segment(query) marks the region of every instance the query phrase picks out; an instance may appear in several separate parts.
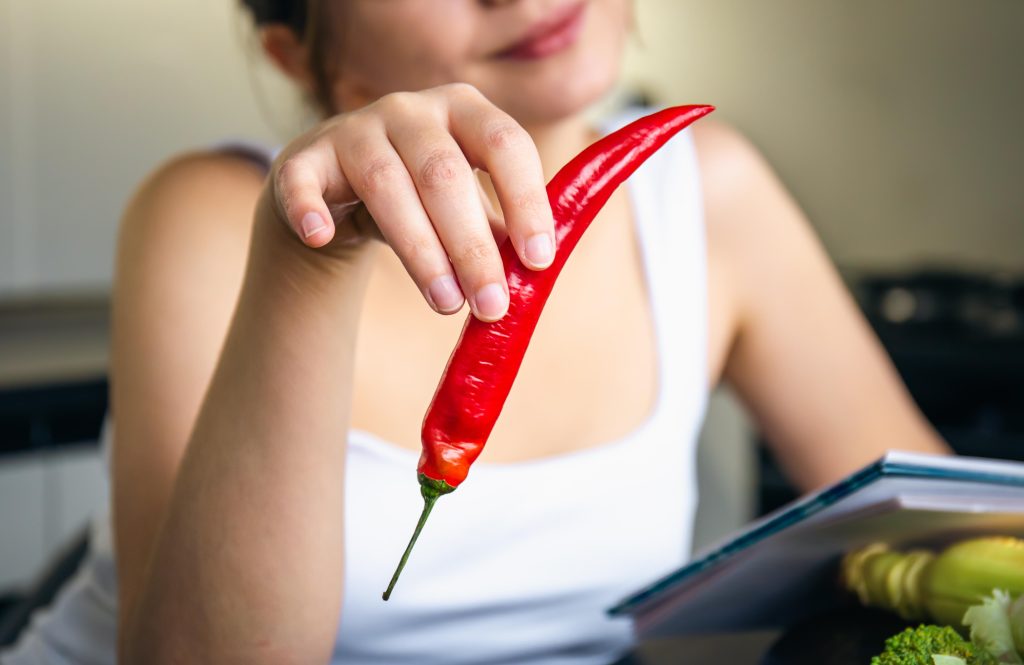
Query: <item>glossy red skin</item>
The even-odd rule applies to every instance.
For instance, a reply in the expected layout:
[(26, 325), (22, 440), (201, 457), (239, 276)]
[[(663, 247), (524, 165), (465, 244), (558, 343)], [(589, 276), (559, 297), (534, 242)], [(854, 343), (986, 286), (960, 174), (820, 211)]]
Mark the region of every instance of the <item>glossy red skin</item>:
[(556, 256), (552, 266), (542, 271), (529, 270), (520, 262), (509, 240), (500, 247), (510, 291), (509, 311), (500, 321), (485, 323), (469, 315), (424, 419), (421, 435), (423, 447), (417, 473), (455, 488), (466, 478), (470, 467), (482, 451), (510, 391), (543, 308), (561, 270), (577, 242), (618, 185), (676, 133), (713, 110), (712, 106), (683, 106), (666, 109), (644, 117), (597, 141), (562, 168), (548, 184), (547, 190), (555, 220)]

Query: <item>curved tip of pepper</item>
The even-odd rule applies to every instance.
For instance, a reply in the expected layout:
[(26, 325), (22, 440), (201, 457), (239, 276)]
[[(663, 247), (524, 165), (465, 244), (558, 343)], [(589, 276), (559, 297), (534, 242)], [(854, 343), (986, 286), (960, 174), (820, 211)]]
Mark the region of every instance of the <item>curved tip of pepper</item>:
[(714, 105), (702, 104), (697, 105), (691, 105), (675, 107), (678, 110), (690, 116), (695, 120), (711, 113), (717, 109)]
[(645, 131), (650, 131), (667, 136), (671, 136), (700, 119), (716, 110), (716, 106), (703, 104), (693, 104), (668, 107), (638, 120), (633, 124), (641, 126)]

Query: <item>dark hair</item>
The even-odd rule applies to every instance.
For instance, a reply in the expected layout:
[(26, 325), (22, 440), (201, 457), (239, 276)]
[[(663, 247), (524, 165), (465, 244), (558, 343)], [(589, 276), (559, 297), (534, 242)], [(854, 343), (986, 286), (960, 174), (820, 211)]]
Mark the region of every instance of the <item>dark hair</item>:
[(335, 70), (332, 64), (330, 41), (322, 15), (324, 11), (325, 0), (240, 0), (250, 12), (256, 25), (260, 26), (274, 23), (286, 25), (306, 44), (310, 51), (311, 71), (314, 81), (314, 101), (327, 116), (339, 112), (334, 103), (332, 92)]
[(305, 33), (307, 13), (307, 0), (242, 0), (242, 4), (249, 9), (252, 14), (254, 21), (258, 26), (270, 23), (283, 23), (294, 29), (298, 35)]

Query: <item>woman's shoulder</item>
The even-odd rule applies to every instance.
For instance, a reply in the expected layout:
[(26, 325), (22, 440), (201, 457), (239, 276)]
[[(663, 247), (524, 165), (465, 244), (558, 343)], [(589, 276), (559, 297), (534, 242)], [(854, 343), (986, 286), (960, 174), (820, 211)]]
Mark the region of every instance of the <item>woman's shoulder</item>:
[(765, 157), (752, 141), (739, 130), (725, 122), (706, 118), (693, 127), (693, 136), (701, 178), (706, 220), (709, 236), (715, 236), (721, 240), (727, 240), (738, 249), (740, 244), (757, 253), (765, 251), (764, 240), (777, 239), (780, 232), (788, 232), (787, 227), (806, 225), (806, 220), (787, 189)]
[(253, 210), (266, 176), (266, 167), (248, 156), (221, 148), (183, 152), (166, 160), (143, 179), (128, 202), (121, 221), (121, 244), (132, 244), (136, 241), (157, 240), (162, 244), (172, 237), (180, 242), (203, 241), (210, 237), (248, 235), (251, 226)]
[(237, 199), (250, 197), (261, 188), (268, 166), (261, 163), (250, 153), (218, 147), (209, 149), (188, 151), (172, 156), (159, 165), (142, 180), (129, 206), (140, 202), (187, 207), (197, 204), (230, 203)]
[(115, 303), (124, 311), (141, 311), (142, 303), (159, 301), (164, 303), (197, 301), (196, 294), (202, 293), (204, 302), (229, 309), (240, 285), (247, 259), (256, 205), (265, 179), (265, 172), (243, 159), (219, 150), (185, 152), (168, 159), (143, 180), (127, 204), (121, 218), (117, 242), (114, 285)]
[(816, 274), (814, 266), (821, 262), (809, 239), (811, 235), (809, 224), (803, 213), (761, 152), (742, 132), (724, 122), (705, 119), (694, 126), (693, 133), (701, 179), (707, 247), (711, 329), (711, 360), (714, 376), (719, 377), (728, 363), (741, 326), (750, 318), (752, 308), (768, 300), (779, 289), (777, 277), (783, 273)]
[(740, 130), (728, 123), (714, 118), (706, 118), (692, 127), (692, 135), (699, 163), (705, 196), (709, 204), (725, 203), (749, 189), (755, 180), (762, 178), (771, 171), (760, 151)]

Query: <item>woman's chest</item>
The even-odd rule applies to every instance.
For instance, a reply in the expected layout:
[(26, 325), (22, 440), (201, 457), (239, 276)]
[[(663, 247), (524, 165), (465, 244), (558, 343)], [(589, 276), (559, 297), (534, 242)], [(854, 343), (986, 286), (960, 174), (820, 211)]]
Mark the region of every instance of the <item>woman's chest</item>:
[[(352, 437), (346, 475), (346, 577), (338, 656), (341, 661), (377, 658), (378, 662), (527, 662), (531, 653), (561, 653), (584, 649), (591, 653), (613, 653), (631, 642), (629, 622), (609, 618), (605, 611), (626, 595), (682, 563), (689, 552), (694, 500), (691, 464), (687, 465), (682, 447), (641, 445), (605, 447), (595, 452), (536, 463), (476, 466), (465, 484), (439, 502), (389, 603), (379, 598), (422, 503), (412, 472), (415, 456), (383, 448), (359, 432)], [(436, 654), (435, 661), (421, 654)]]
[[(585, 236), (560, 276), (539, 323), (514, 386), (482, 457), (493, 462), (513, 462), (571, 452), (616, 440), (637, 428), (654, 409), (658, 384), (657, 335), (640, 253), (629, 224), (599, 219), (593, 223), (611, 222), (603, 232)], [(410, 280), (386, 248), (381, 248), (381, 263), (370, 283), (359, 335), (352, 417), (353, 426), (409, 449), (418, 449), (420, 424), (467, 314), (444, 317), (431, 312)]]

